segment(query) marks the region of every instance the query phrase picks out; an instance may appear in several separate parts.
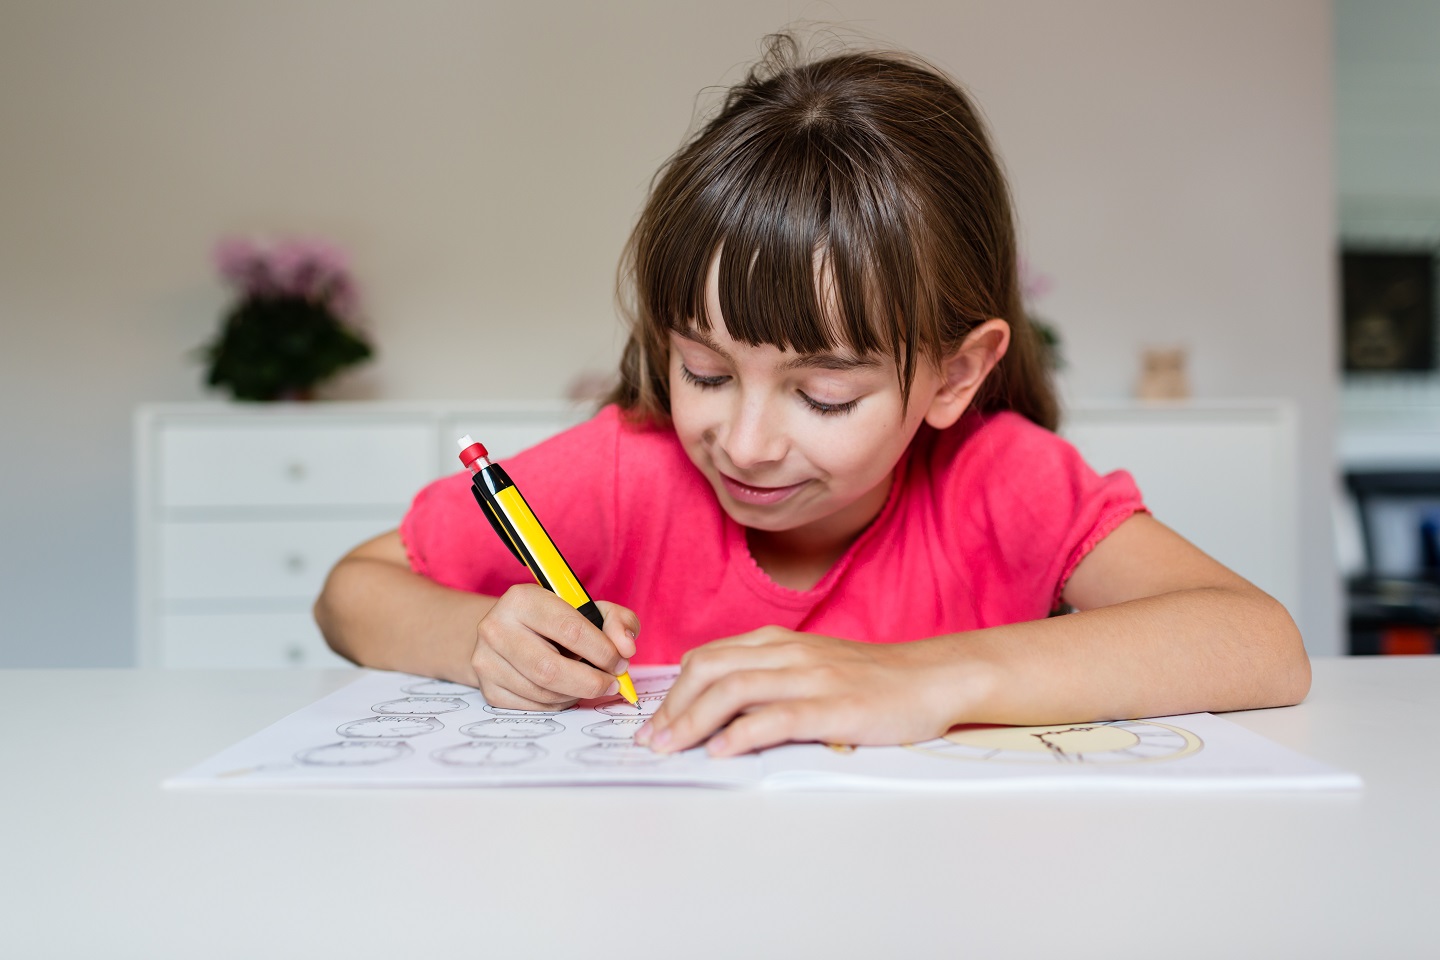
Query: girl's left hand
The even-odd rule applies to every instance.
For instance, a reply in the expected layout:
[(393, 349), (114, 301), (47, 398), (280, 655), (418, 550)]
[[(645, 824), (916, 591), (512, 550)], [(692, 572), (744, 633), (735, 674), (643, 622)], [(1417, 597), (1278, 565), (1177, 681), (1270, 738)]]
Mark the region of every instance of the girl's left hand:
[(696, 648), (682, 658), (682, 672), (656, 714), (636, 733), (635, 742), (662, 753), (684, 750), (709, 737), (708, 752), (714, 756), (731, 756), (789, 741), (818, 741), (836, 744), (898, 744), (936, 737), (952, 724), (945, 716), (946, 699), (929, 688), (937, 686), (934, 665), (918, 643), (868, 644), (791, 631), (772, 626)]

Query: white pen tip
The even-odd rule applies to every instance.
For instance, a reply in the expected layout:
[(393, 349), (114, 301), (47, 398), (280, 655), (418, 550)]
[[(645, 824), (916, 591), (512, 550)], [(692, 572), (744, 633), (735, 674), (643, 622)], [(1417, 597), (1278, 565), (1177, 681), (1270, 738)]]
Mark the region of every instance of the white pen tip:
[(475, 442), (471, 436), (467, 434), (461, 437), (457, 442), (459, 448), (463, 450), (475, 444)]

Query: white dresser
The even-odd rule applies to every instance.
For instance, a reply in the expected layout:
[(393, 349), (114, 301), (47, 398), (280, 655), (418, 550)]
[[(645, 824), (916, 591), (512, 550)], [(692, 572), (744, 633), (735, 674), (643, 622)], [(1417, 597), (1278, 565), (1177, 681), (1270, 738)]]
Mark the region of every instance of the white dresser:
[(429, 480), (459, 469), (455, 439), (467, 433), (486, 444), (495, 457), (506, 457), (584, 418), (584, 412), (561, 403), (485, 404), (318, 403), (265, 405), (211, 404), (145, 406), (136, 412), (137, 663), (141, 666), (192, 667), (332, 666), (346, 663), (328, 650), (311, 617), (311, 606), (331, 566), (352, 547), (397, 525), (415, 494)]
[(1077, 405), (1069, 411), (1061, 431), (1099, 473), (1124, 468), (1133, 475), (1149, 508), (1159, 520), (1296, 612), (1300, 605), (1298, 419), (1293, 403), (1269, 399), (1145, 404), (1126, 402)]
[[(311, 618), (311, 606), (332, 564), (351, 547), (397, 525), (416, 491), (434, 477), (457, 470), (455, 438), (468, 432), (502, 458), (583, 419), (584, 411), (556, 403), (470, 405), (369, 403), (321, 403), (293, 405), (166, 405), (140, 408), (136, 417), (138, 586), (137, 609), (138, 664), (145, 667), (245, 667), (333, 665), (345, 662), (329, 652)], [(1276, 401), (1141, 406), (1128, 403), (1072, 406), (1064, 431), (1097, 470), (1130, 469), (1157, 517), (1295, 610), (1298, 597), (1296, 418), (1292, 406)]]

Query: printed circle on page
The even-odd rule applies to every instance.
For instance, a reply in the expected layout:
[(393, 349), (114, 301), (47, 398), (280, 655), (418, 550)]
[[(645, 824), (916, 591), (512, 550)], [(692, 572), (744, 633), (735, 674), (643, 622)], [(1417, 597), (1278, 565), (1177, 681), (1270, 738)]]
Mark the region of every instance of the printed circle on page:
[(407, 697), (373, 705), (371, 710), (378, 714), (401, 715), (436, 715), (466, 709), (470, 704), (463, 700), (452, 697)]
[(637, 704), (633, 705), (622, 698), (616, 697), (594, 706), (598, 712), (617, 717), (648, 717), (654, 714), (666, 697), (663, 693), (641, 695), (637, 697)]
[(395, 715), (393, 716), (378, 716), (351, 721), (337, 728), (337, 732), (340, 736), (355, 738), (405, 738), (418, 736), (443, 729), (443, 725), (432, 716), (415, 716)]
[(516, 739), (533, 739), (551, 735), (563, 731), (565, 727), (549, 717), (530, 717), (497, 717), (471, 723), (461, 727), (459, 733), (479, 739), (497, 740)]
[(645, 716), (634, 716), (632, 717), (617, 717), (588, 725), (583, 728), (584, 733), (598, 739), (610, 741), (631, 741), (639, 727), (648, 721)]
[(679, 675), (678, 669), (640, 678), (632, 678), (637, 694), (663, 694), (668, 692)]
[(413, 753), (411, 746), (403, 740), (348, 740), (311, 748), (296, 754), (296, 759), (299, 763), (315, 766), (340, 767), (373, 765), (393, 761)]
[(509, 717), (553, 717), (567, 711), (530, 711), (497, 707), (487, 703), (482, 706), (485, 711), (498, 716)]
[(629, 740), (600, 741), (585, 747), (572, 750), (566, 755), (572, 760), (589, 766), (600, 767), (626, 767), (655, 765), (666, 761), (670, 756), (653, 752), (647, 748), (638, 746)]
[(477, 688), (449, 681), (434, 679), (426, 679), (410, 683), (401, 688), (403, 693), (419, 696), (462, 696), (479, 692)]
[(477, 740), (439, 749), (430, 754), (435, 761), (448, 765), (475, 768), (507, 768), (526, 763), (547, 755), (547, 751), (535, 743), (528, 741), (513, 742)]

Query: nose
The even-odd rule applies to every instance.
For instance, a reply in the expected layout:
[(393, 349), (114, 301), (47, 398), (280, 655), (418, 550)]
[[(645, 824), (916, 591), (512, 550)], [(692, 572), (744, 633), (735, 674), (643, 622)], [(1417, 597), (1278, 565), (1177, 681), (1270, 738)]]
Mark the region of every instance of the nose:
[(748, 399), (742, 397), (737, 401), (737, 406), (720, 439), (720, 445), (730, 463), (741, 470), (750, 470), (768, 463), (782, 461), (788, 449), (788, 442), (780, 419), (760, 398)]

